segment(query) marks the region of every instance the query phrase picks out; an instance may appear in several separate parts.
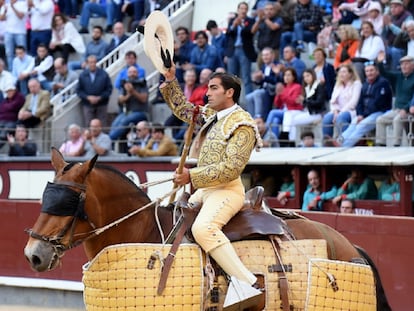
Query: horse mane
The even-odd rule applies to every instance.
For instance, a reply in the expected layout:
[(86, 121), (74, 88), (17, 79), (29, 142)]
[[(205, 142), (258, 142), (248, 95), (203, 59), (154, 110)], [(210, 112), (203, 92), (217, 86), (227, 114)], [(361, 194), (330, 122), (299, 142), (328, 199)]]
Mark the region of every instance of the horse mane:
[(140, 196), (145, 197), (149, 202), (150, 200), (147, 194), (140, 188), (129, 178), (127, 176), (117, 169), (111, 166), (103, 164), (95, 164), (94, 169), (108, 171), (116, 175), (126, 182), (130, 185), (134, 187), (137, 191), (137, 192)]

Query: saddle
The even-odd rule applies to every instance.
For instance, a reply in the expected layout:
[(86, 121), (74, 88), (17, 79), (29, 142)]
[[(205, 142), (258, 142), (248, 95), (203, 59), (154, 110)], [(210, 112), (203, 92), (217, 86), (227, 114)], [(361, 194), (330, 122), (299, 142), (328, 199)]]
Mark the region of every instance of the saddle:
[[(270, 235), (281, 235), (285, 234), (287, 227), (282, 218), (269, 213), (262, 208), (262, 204), (264, 192), (263, 187), (258, 186), (246, 192), (245, 197), (245, 201), (241, 210), (222, 228), (223, 232), (229, 239), (232, 242), (249, 239), (263, 239)], [(187, 208), (187, 202), (189, 195), (185, 195), (179, 199), (178, 204), (181, 208), (187, 228), (190, 229), (201, 207), (200, 205), (192, 206), (192, 208)], [(190, 241), (195, 242), (191, 234), (190, 230), (188, 230), (186, 236)]]
[[(274, 215), (270, 212), (264, 210), (262, 206), (264, 191), (263, 187), (258, 186), (246, 192), (243, 208), (222, 228), (223, 232), (229, 239), (232, 242), (251, 239), (269, 239), (269, 237), (276, 236), (282, 237), (290, 231), (282, 218)], [(174, 241), (169, 253), (165, 261), (158, 288), (158, 294), (161, 294), (165, 287), (169, 271), (180, 243), (185, 235), (190, 241), (194, 241), (190, 230), (194, 221), (202, 205), (193, 205), (189, 209), (188, 202), (189, 194), (185, 194), (177, 201), (176, 205), (180, 207), (183, 215), (183, 223), (176, 233)], [(287, 280), (285, 276), (286, 267), (280, 262), (280, 265), (274, 265), (275, 272), (280, 273), (280, 283), (282, 303), (289, 306), (288, 296), (287, 292), (288, 288)], [(264, 288), (264, 279), (259, 281), (260, 288)], [(279, 252), (276, 248), (274, 252)], [(264, 300), (260, 305), (264, 305)]]

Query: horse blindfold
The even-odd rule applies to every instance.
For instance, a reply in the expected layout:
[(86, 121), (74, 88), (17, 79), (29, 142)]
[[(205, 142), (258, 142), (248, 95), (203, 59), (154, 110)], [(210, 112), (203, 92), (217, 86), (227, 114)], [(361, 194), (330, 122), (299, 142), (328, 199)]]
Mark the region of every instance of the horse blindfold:
[(48, 214), (58, 216), (74, 216), (81, 219), (87, 219), (87, 216), (84, 211), (84, 199), (81, 200), (80, 193), (77, 192), (69, 188), (65, 185), (61, 185), (54, 183), (48, 183), (43, 193), (42, 206), (41, 211)]

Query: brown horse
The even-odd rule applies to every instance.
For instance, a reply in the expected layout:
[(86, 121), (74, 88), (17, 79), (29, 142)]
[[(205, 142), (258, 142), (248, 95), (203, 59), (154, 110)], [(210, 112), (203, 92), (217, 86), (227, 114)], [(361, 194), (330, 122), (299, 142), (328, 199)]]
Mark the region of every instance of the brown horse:
[[(58, 264), (65, 251), (83, 243), (87, 257), (91, 260), (100, 251), (107, 246), (120, 243), (137, 242), (160, 243), (162, 239), (160, 230), (155, 221), (156, 213), (160, 221), (164, 236), (168, 235), (173, 226), (172, 221), (172, 211), (162, 208), (155, 209), (154, 205), (149, 204), (151, 200), (133, 182), (120, 172), (113, 168), (96, 164), (97, 156), (83, 163), (67, 163), (59, 152), (53, 148), (51, 159), (56, 175), (53, 183), (49, 183), (44, 192), (41, 213), (32, 229), (28, 230), (30, 236), (23, 252), (33, 269), (40, 272), (54, 269)], [(348, 262), (355, 258), (365, 258), (366, 254), (360, 252), (342, 235), (327, 225), (304, 219), (285, 220), (296, 239), (323, 239), (327, 241), (329, 258)], [(378, 275), (376, 275), (377, 293), (377, 310), (391, 310), (387, 301)], [(98, 230), (136, 210), (140, 211), (116, 225), (102, 231)]]

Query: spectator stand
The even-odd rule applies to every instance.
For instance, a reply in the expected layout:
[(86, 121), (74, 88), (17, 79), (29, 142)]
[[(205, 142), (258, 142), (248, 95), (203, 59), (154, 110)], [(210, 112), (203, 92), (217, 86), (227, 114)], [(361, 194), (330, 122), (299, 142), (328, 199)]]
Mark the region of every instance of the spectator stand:
[[(45, 128), (47, 140), (43, 149), (44, 152), (50, 150), (50, 146), (58, 145), (65, 139), (65, 131), (64, 126), (73, 123), (80, 123), (78, 117), (82, 115), (81, 110), (80, 101), (76, 94), (77, 82), (74, 82), (51, 99), (51, 103), (53, 107), (53, 115), (46, 122)], [(107, 71), (113, 81), (118, 73), (125, 65), (124, 55), (128, 50), (132, 50), (137, 53), (139, 64), (146, 70), (147, 74), (146, 78), (150, 95), (149, 102), (152, 103), (156, 97), (159, 81), (159, 74), (153, 65), (145, 55), (143, 47), (143, 36), (136, 31), (124, 42), (100, 61), (98, 63), (99, 66)], [(163, 11), (169, 18), (173, 28), (182, 25), (190, 27), (192, 20), (192, 15), (194, 8), (194, 0), (174, 0)], [(116, 91), (112, 93), (107, 113), (112, 114), (117, 111), (117, 99), (118, 95)], [(152, 112), (157, 114), (157, 111)]]

